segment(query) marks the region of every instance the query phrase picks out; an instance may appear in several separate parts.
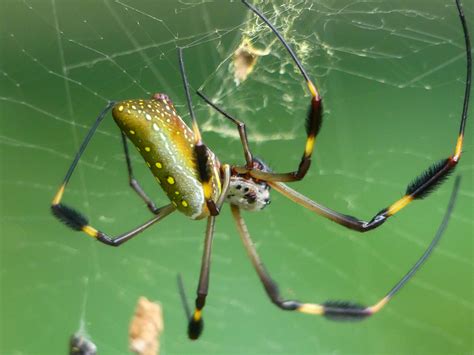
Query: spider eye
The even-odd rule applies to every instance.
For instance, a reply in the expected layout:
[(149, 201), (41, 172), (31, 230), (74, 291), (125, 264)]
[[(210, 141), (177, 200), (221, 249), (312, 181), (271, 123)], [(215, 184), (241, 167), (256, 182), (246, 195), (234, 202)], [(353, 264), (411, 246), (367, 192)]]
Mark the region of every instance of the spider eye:
[(163, 93), (155, 93), (152, 97), (152, 99), (159, 100), (161, 100), (170, 101), (169, 97), (167, 97), (169, 96)]

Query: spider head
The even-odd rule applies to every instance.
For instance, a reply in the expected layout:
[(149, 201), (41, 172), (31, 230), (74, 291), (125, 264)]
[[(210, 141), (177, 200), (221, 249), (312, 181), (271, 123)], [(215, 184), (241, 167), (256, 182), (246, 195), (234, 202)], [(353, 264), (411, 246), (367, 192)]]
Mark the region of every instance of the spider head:
[[(229, 189), (226, 198), (227, 202), (248, 211), (257, 211), (261, 210), (269, 204), (270, 204), (270, 186), (264, 181), (254, 179), (248, 175), (242, 174), (237, 174), (232, 176), (231, 175)], [(258, 158), (254, 158), (254, 166), (263, 171), (270, 171), (269, 167)]]

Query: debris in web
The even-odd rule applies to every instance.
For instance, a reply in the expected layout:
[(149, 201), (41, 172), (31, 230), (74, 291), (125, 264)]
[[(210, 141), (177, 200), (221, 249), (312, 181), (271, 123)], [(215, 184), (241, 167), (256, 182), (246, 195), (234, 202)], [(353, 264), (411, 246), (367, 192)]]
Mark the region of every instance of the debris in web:
[(234, 80), (236, 85), (240, 85), (240, 83), (246, 80), (248, 76), (253, 70), (256, 64), (259, 57), (267, 55), (270, 53), (270, 48), (263, 49), (258, 49), (253, 46), (249, 38), (244, 36), (241, 43), (234, 53), (234, 57), (233, 61), (234, 67)]
[(82, 332), (78, 332), (71, 336), (70, 340), (69, 349), (69, 355), (97, 355), (97, 348), (88, 335)]
[(164, 324), (161, 304), (149, 301), (146, 297), (140, 297), (137, 304), (134, 315), (129, 326), (129, 344), (130, 350), (139, 355), (158, 355), (159, 353), (160, 343), (159, 338), (164, 329)]

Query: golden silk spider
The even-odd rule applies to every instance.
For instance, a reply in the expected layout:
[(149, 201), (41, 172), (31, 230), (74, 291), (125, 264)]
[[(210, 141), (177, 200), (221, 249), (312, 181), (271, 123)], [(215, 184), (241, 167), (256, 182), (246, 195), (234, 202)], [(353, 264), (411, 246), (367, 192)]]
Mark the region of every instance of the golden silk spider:
[[(310, 107), (306, 120), (307, 137), (302, 158), (296, 170), (288, 173), (275, 173), (259, 159), (253, 156), (248, 142), (245, 124), (230, 115), (214, 104), (202, 92), (196, 92), (204, 101), (237, 126), (243, 148), (246, 163), (242, 166), (223, 165), (204, 143), (193, 110), (181, 47), (178, 51), (180, 69), (192, 124), (190, 129), (178, 115), (171, 100), (164, 94), (156, 94), (150, 99), (139, 99), (111, 102), (104, 108), (87, 134), (60, 187), (53, 199), (51, 208), (54, 215), (72, 229), (83, 232), (108, 246), (119, 246), (176, 210), (193, 219), (207, 218), (207, 222), (201, 268), (194, 311), (189, 320), (188, 334), (191, 339), (198, 339), (203, 327), (202, 313), (208, 292), (211, 250), (216, 217), (224, 202), (228, 202), (246, 251), (270, 300), (281, 309), (322, 316), (335, 320), (358, 320), (366, 318), (381, 310), (400, 288), (407, 282), (426, 260), (439, 240), (446, 225), (455, 200), (459, 184), (457, 179), (446, 214), (436, 235), (426, 251), (404, 277), (382, 298), (372, 306), (363, 306), (351, 302), (329, 301), (319, 304), (282, 299), (276, 284), (270, 276), (260, 259), (252, 242), (240, 210), (259, 211), (269, 204), (270, 187), (300, 205), (347, 228), (360, 232), (365, 232), (378, 227), (413, 201), (424, 198), (445, 180), (460, 160), (470, 93), (472, 65), (470, 39), (460, 0), (455, 0), (464, 35), (467, 61), (467, 71), (464, 101), (459, 132), (453, 155), (433, 164), (407, 186), (404, 196), (379, 212), (367, 222), (320, 205), (287, 186), (284, 182), (295, 182), (303, 179), (310, 166), (315, 139), (320, 130), (322, 121), (322, 97), (293, 51), (282, 36), (263, 14), (246, 0), (241, 1), (256, 14), (272, 31), (286, 49), (305, 80), (311, 97)], [(79, 212), (61, 202), (67, 184), (80, 158), (99, 125), (110, 110), (121, 132), (130, 186), (143, 200), (154, 215), (152, 219), (132, 230), (113, 238), (90, 225), (87, 219)], [(134, 176), (128, 150), (127, 139), (135, 145), (171, 202), (166, 206), (157, 208), (143, 190)]]

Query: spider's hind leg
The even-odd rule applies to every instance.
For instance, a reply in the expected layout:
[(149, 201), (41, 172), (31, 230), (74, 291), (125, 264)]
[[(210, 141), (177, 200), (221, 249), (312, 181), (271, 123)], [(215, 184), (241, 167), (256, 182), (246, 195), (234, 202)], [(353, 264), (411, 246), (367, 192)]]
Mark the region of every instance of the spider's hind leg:
[(215, 200), (213, 198), (213, 175), (211, 171), (211, 154), (208, 148), (203, 142), (197, 121), (194, 112), (189, 89), (189, 85), (184, 65), (183, 54), (182, 48), (178, 48), (179, 65), (185, 91), (188, 108), (192, 121), (192, 128), (194, 136), (194, 151), (198, 175), (203, 188), (205, 201), (210, 214), (210, 215), (215, 216), (220, 212)]
[(445, 231), (455, 204), (459, 189), (460, 183), (460, 177), (458, 177), (455, 182), (448, 205), (444, 217), (434, 237), (429, 245), (421, 256), (413, 265), (410, 269), (395, 285), (385, 296), (372, 306), (364, 306), (356, 303), (345, 301), (327, 301), (323, 303), (305, 303), (294, 300), (286, 300), (282, 298), (277, 285), (272, 279), (260, 258), (251, 239), (245, 223), (240, 214), (239, 207), (231, 205), (232, 213), (235, 221), (242, 241), (249, 257), (269, 298), (275, 305), (284, 310), (293, 311), (315, 315), (323, 316), (328, 319), (337, 321), (350, 320), (355, 321), (364, 319), (380, 311), (393, 297), (414, 275), (426, 261), (433, 251)]
[(114, 107), (115, 102), (110, 101), (99, 115), (83, 141), (72, 163), (69, 168), (63, 181), (52, 201), (51, 208), (53, 215), (69, 227), (74, 230), (83, 232), (101, 242), (107, 245), (114, 246), (118, 246), (129, 240), (153, 224), (164, 218), (175, 210), (175, 207), (171, 204), (155, 210), (155, 217), (130, 231), (113, 238), (91, 226), (87, 218), (82, 213), (71, 207), (62, 203), (61, 202), (67, 185), (81, 157), (94, 134), (110, 109)]

